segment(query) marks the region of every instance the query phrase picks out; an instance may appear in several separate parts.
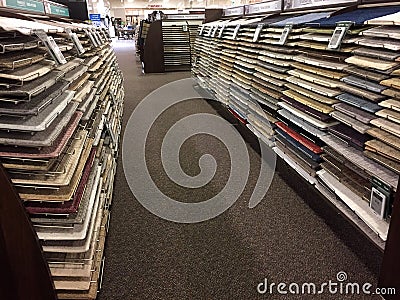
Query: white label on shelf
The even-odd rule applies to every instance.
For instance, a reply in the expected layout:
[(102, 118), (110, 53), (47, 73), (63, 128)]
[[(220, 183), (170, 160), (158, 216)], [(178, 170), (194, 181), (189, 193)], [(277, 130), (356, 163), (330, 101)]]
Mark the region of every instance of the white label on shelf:
[(253, 39), (253, 42), (257, 42), (263, 27), (263, 24), (259, 24), (256, 29), (255, 32)]
[(85, 51), (78, 37), (77, 38), (77, 34), (72, 32), (70, 28), (66, 29), (66, 32), (73, 43), (78, 53), (78, 55), (82, 55)]
[(225, 28), (225, 25), (222, 25), (221, 29), (220, 29), (218, 37), (221, 38), (222, 38), (223, 32)]
[(34, 32), (39, 38), (45, 46), (52, 57), (58, 64), (64, 64), (68, 62), (66, 60), (60, 49), (54, 40), (53, 37), (47, 35), (44, 31), (45, 30), (39, 29), (41, 30), (35, 30)]
[(212, 37), (215, 37), (216, 34), (218, 29), (218, 25), (216, 25), (213, 30), (212, 35)]
[(98, 44), (99, 45), (103, 45), (104, 43), (103, 39), (102, 38), (96, 29), (92, 29), (92, 31), (91, 29), (92, 33)]
[(236, 16), (243, 15), (244, 13), (244, 6), (239, 6), (241, 7), (229, 8), (228, 8), (223, 11), (223, 15), (226, 16)]
[(309, 1), (300, 1), (284, 0), (284, 10), (309, 8), (310, 7), (321, 7), (340, 4), (347, 5), (354, 4), (358, 3), (358, 0), (329, 0)]
[(109, 40), (109, 37), (108, 37), (105, 29), (104, 28), (100, 28), (100, 31), (106, 42), (107, 41)]
[(387, 198), (384, 194), (374, 187), (372, 187), (371, 191), (370, 206), (373, 211), (382, 219), (384, 219), (387, 200)]
[(205, 27), (205, 25), (201, 25), (199, 35), (202, 35)]
[(339, 49), (343, 40), (344, 37), (350, 27), (351, 27), (353, 23), (351, 22), (341, 22), (339, 23), (338, 23), (329, 41), (328, 48), (328, 49), (335, 50)]
[(232, 38), (235, 39), (237, 38), (239, 32), (240, 26), (240, 24), (236, 25), (236, 27), (233, 33)]
[(85, 34), (88, 36), (91, 42), (94, 47), (98, 47), (100, 46), (97, 42), (97, 41), (94, 37), (92, 33), (89, 29), (84, 29)]
[(179, 14), (181, 15), (175, 14), (170, 14), (172, 15), (166, 14), (165, 17), (166, 19), (171, 20), (204, 20), (205, 16), (205, 14)]
[(254, 4), (248, 5), (246, 5), (245, 10), (245, 14), (257, 14), (273, 12), (281, 11), (282, 0), (273, 0), (271, 1)]
[(291, 31), (293, 27), (293, 25), (291, 24), (287, 24), (284, 28), (282, 34), (278, 43), (280, 45), (284, 45), (286, 42)]
[(213, 29), (213, 26), (210, 26), (208, 32), (206, 36), (210, 37)]

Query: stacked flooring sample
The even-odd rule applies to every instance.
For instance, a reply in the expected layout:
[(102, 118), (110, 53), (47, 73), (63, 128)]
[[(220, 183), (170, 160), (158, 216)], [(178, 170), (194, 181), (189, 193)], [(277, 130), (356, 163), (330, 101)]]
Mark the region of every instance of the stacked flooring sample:
[[(103, 259), (103, 252), (109, 217), (121, 124), (124, 93), (122, 85), (123, 80), (108, 35), (104, 30), (67, 21), (62, 22), (41, 16), (36, 20), (26, 18), (0, 18), (0, 160), (10, 175), (11, 180), (24, 204), (42, 245), (59, 299), (95, 299), (99, 288)], [(65, 64), (57, 64), (43, 42), (33, 33), (32, 29), (40, 29), (53, 39), (66, 60)], [(85, 51), (80, 56), (69, 36), (69, 29), (76, 35)]]
[(166, 20), (162, 22), (162, 38), (164, 50), (164, 63), (166, 71), (183, 70), (190, 70), (191, 62), (192, 44), (194, 41), (198, 26), (202, 21), (170, 21)]
[[(400, 61), (398, 51), (400, 47), (399, 6), (363, 8), (340, 12), (326, 12), (271, 16), (264, 18), (247, 18), (215, 21), (204, 25), (195, 43), (196, 56), (192, 68), (193, 75), (198, 78), (199, 85), (215, 95), (216, 99), (225, 105), (238, 120), (244, 124), (310, 183), (342, 210), (369, 235), (378, 242), (386, 241), (391, 208), (388, 203), (383, 215), (376, 214), (370, 206), (373, 183), (377, 181), (386, 184), (392, 192), (396, 192), (400, 171)], [(351, 25), (338, 48), (333, 50), (328, 47), (338, 22), (350, 21)]]
[(199, 25), (202, 23), (201, 15), (195, 16), (194, 20), (188, 15), (170, 15), (160, 20), (156, 20), (150, 23), (142, 21), (140, 27), (141, 37), (138, 42), (140, 55), (144, 72), (149, 73), (160, 73), (172, 71), (189, 71), (191, 67), (192, 62), (195, 58), (194, 53), (194, 45), (196, 38)]

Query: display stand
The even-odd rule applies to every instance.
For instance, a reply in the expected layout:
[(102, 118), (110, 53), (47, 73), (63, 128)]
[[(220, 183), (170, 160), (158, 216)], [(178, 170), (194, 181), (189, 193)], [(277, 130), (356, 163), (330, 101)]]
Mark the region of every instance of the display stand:
[(164, 50), (162, 40), (162, 21), (159, 20), (152, 23), (148, 31), (146, 41), (144, 45), (143, 57), (144, 71), (146, 73), (160, 73), (165, 72), (164, 61)]
[(48, 266), (43, 256), (42, 249), (36, 234), (22, 204), (21, 200), (10, 181), (8, 175), (0, 164), (0, 184), (1, 188), (0, 199), (0, 261), (1, 265), (0, 272), (1, 276), (0, 285), (0, 299), (16, 299), (47, 300), (57, 299)]
[[(143, 65), (144, 73), (159, 73), (171, 71), (189, 71), (191, 64), (192, 50), (194, 43), (194, 39), (199, 27), (204, 19), (204, 15), (192, 14), (184, 14), (180, 15), (167, 15), (161, 20), (157, 20), (151, 23), (148, 30), (143, 49), (140, 49), (140, 55)], [(143, 23), (142, 28), (143, 31)]]

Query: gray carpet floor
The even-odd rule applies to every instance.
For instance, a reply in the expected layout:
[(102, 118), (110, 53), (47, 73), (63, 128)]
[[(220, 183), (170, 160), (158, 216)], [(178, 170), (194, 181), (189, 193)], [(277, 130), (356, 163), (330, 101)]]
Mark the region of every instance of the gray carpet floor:
[[(289, 167), (278, 160), (277, 170), (270, 188), (262, 202), (254, 209), (247, 209), (249, 198), (255, 185), (260, 164), (260, 158), (257, 147), (253, 146), (254, 138), (245, 133), (252, 168), (247, 186), (238, 201), (223, 214), (211, 220), (197, 224), (177, 224), (160, 219), (143, 208), (130, 191), (124, 175), (121, 158), (118, 162), (110, 225), (105, 252), (106, 256), (103, 283), (98, 299), (274, 299), (375, 299), (370, 296), (320, 295), (298, 296), (258, 295), (256, 285), (267, 277), (270, 282), (300, 283), (313, 282), (317, 284), (330, 280), (336, 280), (337, 272), (344, 271), (348, 274), (348, 281), (362, 283), (367, 282), (376, 285), (381, 255), (366, 238), (333, 209)], [(182, 188), (169, 180), (160, 163), (160, 144), (167, 130), (178, 120), (187, 115), (200, 112), (217, 113), (218, 107), (214, 107), (204, 100), (192, 100), (171, 108), (157, 120), (148, 136), (146, 157), (153, 179), (164, 193), (181, 201), (200, 201), (216, 194), (226, 183), (226, 172), (229, 168), (227, 152), (216, 139), (201, 135), (191, 138), (183, 145), (180, 156), (182, 167), (188, 174), (194, 175), (198, 173), (198, 158), (205, 153), (211, 153), (218, 163), (217, 175), (206, 187), (193, 191)], [(132, 112), (140, 101), (153, 90), (169, 82), (191, 76), (189, 72), (182, 72), (162, 74), (142, 74), (132, 41), (117, 41), (114, 46), (125, 80), (125, 103), (123, 123), (124, 128)]]

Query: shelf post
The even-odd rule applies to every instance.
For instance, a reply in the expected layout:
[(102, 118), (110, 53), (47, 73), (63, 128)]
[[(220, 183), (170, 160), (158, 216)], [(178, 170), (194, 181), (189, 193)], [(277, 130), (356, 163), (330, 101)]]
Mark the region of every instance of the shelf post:
[(391, 220), (383, 258), (378, 285), (378, 287), (383, 288), (395, 288), (396, 295), (385, 295), (384, 298), (388, 300), (395, 300), (400, 299), (400, 181), (399, 181), (393, 207)]

